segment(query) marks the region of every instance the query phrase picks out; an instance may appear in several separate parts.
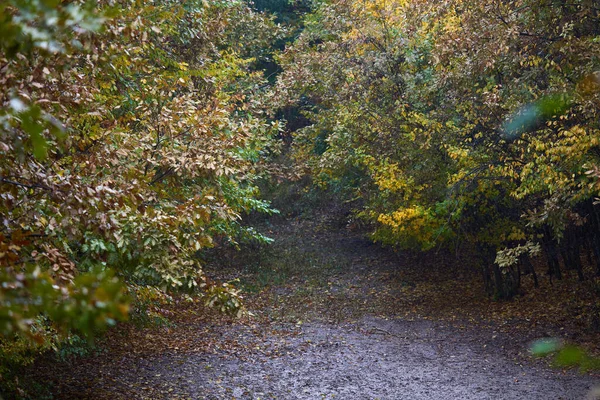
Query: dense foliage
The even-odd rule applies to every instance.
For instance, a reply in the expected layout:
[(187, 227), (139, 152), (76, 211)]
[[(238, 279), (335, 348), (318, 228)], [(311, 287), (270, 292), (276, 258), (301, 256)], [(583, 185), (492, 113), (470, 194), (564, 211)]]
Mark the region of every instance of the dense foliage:
[[(236, 315), (242, 307), (234, 285), (209, 283), (202, 271), (202, 252), (217, 245), (268, 239), (241, 221), (246, 214), (274, 212), (261, 197), (256, 183), (263, 177), (306, 174), (318, 185), (335, 188), (354, 209), (356, 218), (367, 223), (375, 240), (400, 249), (423, 250), (464, 247), (479, 254), (486, 290), (498, 299), (517, 294), (522, 273), (531, 273), (537, 286), (536, 259), (543, 255), (550, 279), (559, 279), (572, 268), (581, 281), (600, 270), (600, 214), (596, 198), (600, 189), (600, 7), (591, 0), (441, 1), (261, 0), (254, 3), (237, 0), (7, 0), (0, 3), (0, 358), (0, 384), (11, 365), (31, 361), (27, 354), (74, 340), (74, 333), (91, 339), (98, 331), (133, 314), (143, 314), (147, 304), (171, 291), (202, 292), (207, 304)], [(269, 164), (283, 143), (294, 159), (283, 168)], [(277, 119), (288, 123), (285, 132)]]
[(454, 247), (466, 243), (481, 255), (487, 289), (499, 298), (515, 294), (523, 268), (536, 274), (529, 257), (545, 253), (551, 276), (561, 279), (560, 253), (567, 268), (576, 270), (581, 280), (585, 278), (580, 255), (582, 246), (593, 252), (600, 273), (600, 244), (598, 207), (593, 202), (598, 193), (597, 165), (600, 160), (600, 133), (598, 124), (600, 43), (599, 12), (594, 2), (526, 1), (371, 1), (336, 0), (322, 2), (306, 20), (303, 35), (279, 57), (284, 69), (273, 95), (280, 108), (295, 108), (311, 121), (295, 133), (297, 160), (305, 163), (318, 183), (342, 188), (350, 200), (361, 200), (356, 209), (358, 216), (374, 225), (374, 239), (401, 248), (425, 250), (441, 246)]
[(82, 1), (39, 0), (31, 1), (13, 0), (0, 4), (0, 264), (3, 284), (0, 288), (0, 331), (5, 341), (19, 340), (48, 347), (73, 330), (86, 336), (128, 315), (130, 296), (144, 296), (147, 287), (193, 290), (204, 286), (208, 303), (229, 312), (239, 312), (240, 304), (234, 287), (207, 285), (200, 262), (201, 251), (218, 243), (233, 243), (246, 239), (269, 240), (239, 222), (242, 215), (252, 211), (271, 212), (267, 203), (258, 199), (254, 181), (262, 172), (262, 154), (270, 151), (269, 140), (280, 128), (266, 120), (260, 96), (265, 84), (262, 73), (252, 67), (269, 55), (264, 51), (282, 32), (272, 19), (237, 1), (105, 1), (93, 4)]

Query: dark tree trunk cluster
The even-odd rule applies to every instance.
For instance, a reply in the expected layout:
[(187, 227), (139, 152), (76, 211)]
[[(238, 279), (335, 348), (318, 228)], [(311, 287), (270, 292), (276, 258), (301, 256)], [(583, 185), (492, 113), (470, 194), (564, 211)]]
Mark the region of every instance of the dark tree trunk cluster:
[[(579, 218), (564, 229), (560, 238), (555, 234), (553, 229), (548, 225), (543, 226), (537, 233), (541, 237), (539, 241), (546, 266), (546, 274), (549, 278), (550, 285), (555, 280), (561, 280), (568, 275), (577, 276), (578, 281), (584, 281), (591, 275), (600, 276), (600, 205), (596, 205), (593, 200), (589, 200), (577, 208)], [(498, 299), (509, 299), (519, 292), (521, 280), (521, 276), (531, 276), (536, 288), (541, 284), (535, 268), (535, 261), (526, 253), (522, 254), (516, 264), (510, 267), (502, 268), (495, 263), (495, 250), (493, 246), (478, 245), (485, 289), (488, 294)], [(515, 242), (514, 245), (523, 244)]]

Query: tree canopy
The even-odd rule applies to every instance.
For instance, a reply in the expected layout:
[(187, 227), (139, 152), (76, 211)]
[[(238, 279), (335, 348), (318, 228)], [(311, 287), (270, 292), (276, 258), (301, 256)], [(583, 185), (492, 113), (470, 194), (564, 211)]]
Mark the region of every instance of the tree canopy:
[[(233, 285), (212, 283), (202, 272), (204, 250), (215, 246), (270, 241), (243, 219), (252, 213), (277, 213), (260, 193), (259, 180), (276, 186), (282, 177), (308, 176), (314, 185), (331, 189), (353, 207), (353, 216), (367, 225), (372, 239), (399, 250), (466, 249), (479, 257), (486, 290), (497, 299), (517, 294), (522, 273), (532, 273), (537, 286), (536, 265), (545, 264), (551, 279), (561, 279), (565, 270), (572, 269), (582, 281), (588, 277), (583, 264), (591, 264), (600, 276), (600, 216), (597, 197), (600, 189), (600, 9), (596, 1), (519, 0), (505, 1), (316, 0), (311, 2), (204, 0), (7, 0), (0, 4), (0, 275), (0, 344), (51, 347), (74, 332), (90, 338), (106, 327), (126, 318), (149, 291), (201, 293), (208, 304), (233, 315), (242, 313), (241, 298)], [(287, 161), (285, 168), (276, 163), (282, 150)]]
[[(293, 105), (309, 118), (311, 124), (296, 132), (296, 158), (307, 165), (317, 182), (342, 187), (350, 199), (361, 199), (357, 214), (373, 225), (374, 239), (404, 249), (423, 249), (467, 243), (475, 245), (496, 274), (487, 280), (491, 290), (503, 298), (515, 290), (511, 280), (518, 257), (505, 258), (510, 247), (520, 254), (536, 254), (542, 244), (553, 264), (557, 245), (568, 249), (569, 267), (580, 269), (578, 240), (590, 241), (589, 248), (598, 249), (598, 216), (594, 200), (598, 193), (599, 132), (598, 127), (598, 11), (592, 2), (582, 1), (567, 4), (554, 1), (479, 2), (466, 0), (439, 2), (385, 1), (361, 2), (343, 1), (322, 2), (308, 18), (302, 36), (279, 57), (284, 71), (273, 93), (281, 107)], [(550, 272), (560, 278), (560, 270), (553, 266)], [(494, 253), (499, 250), (498, 263), (494, 263)]]
[(235, 291), (207, 285), (198, 253), (218, 242), (229, 243), (252, 239), (269, 240), (240, 222), (241, 216), (252, 211), (272, 212), (267, 203), (259, 199), (255, 179), (263, 173), (271, 137), (279, 131), (278, 123), (267, 121), (261, 96), (266, 80), (252, 65), (269, 55), (264, 51), (283, 31), (267, 16), (253, 11), (243, 2), (162, 1), (154, 2), (12, 1), (1, 4), (0, 45), (0, 260), (3, 284), (0, 290), (0, 330), (6, 339), (19, 333), (43, 343), (55, 329), (73, 329), (86, 335), (127, 316), (130, 300), (140, 288), (149, 286), (190, 291), (201, 286), (214, 295), (210, 301), (228, 312), (238, 312), (241, 306)]

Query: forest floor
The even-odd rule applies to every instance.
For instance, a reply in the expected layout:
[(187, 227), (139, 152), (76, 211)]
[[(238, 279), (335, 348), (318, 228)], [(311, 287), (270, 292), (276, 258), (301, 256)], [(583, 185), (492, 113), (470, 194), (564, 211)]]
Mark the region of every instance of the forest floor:
[[(217, 258), (206, 271), (209, 276), (225, 280), (239, 277), (250, 315), (236, 320), (206, 310), (201, 304), (178, 300), (160, 310), (170, 323), (141, 329), (127, 323), (112, 331), (101, 345), (103, 352), (61, 364), (40, 364), (36, 371), (36, 380), (50, 384), (56, 399), (462, 399), (585, 399), (600, 380), (598, 376), (550, 367), (547, 359), (533, 359), (528, 350), (532, 341), (544, 337), (562, 338), (598, 350), (600, 335), (589, 329), (585, 311), (598, 297), (594, 297), (593, 282), (548, 285), (544, 280), (536, 290), (525, 280), (523, 294), (510, 302), (493, 302), (484, 295), (478, 275), (469, 268), (468, 263), (437, 254), (396, 253), (369, 242), (361, 233), (350, 230), (340, 213), (315, 214), (305, 217), (273, 217), (263, 225), (263, 231), (277, 240), (271, 246), (246, 249), (245, 254)], [(582, 295), (573, 300), (569, 294), (575, 284)]]

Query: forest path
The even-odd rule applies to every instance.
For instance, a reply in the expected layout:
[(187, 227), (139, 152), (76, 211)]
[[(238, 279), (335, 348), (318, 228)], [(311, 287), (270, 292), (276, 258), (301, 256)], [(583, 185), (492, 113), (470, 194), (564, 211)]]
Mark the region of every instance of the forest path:
[(101, 399), (521, 399), (584, 399), (598, 379), (571, 371), (552, 370), (544, 361), (530, 359), (527, 350), (530, 340), (544, 336), (568, 336), (579, 334), (575, 328), (536, 319), (530, 314), (519, 314), (512, 303), (490, 303), (481, 292), (476, 278), (468, 268), (462, 269), (449, 261), (440, 262), (440, 255), (399, 255), (369, 243), (360, 233), (347, 229), (344, 218), (328, 215), (313, 215), (309, 218), (274, 219), (262, 227), (278, 240), (271, 247), (251, 249), (228, 258), (216, 257), (208, 273), (223, 279), (240, 276), (253, 317), (236, 320), (208, 314), (195, 303), (178, 303), (162, 310), (174, 325), (141, 329), (122, 329), (110, 335), (106, 344), (110, 351), (67, 365), (59, 375), (50, 370), (43, 379), (54, 381), (56, 398)]

